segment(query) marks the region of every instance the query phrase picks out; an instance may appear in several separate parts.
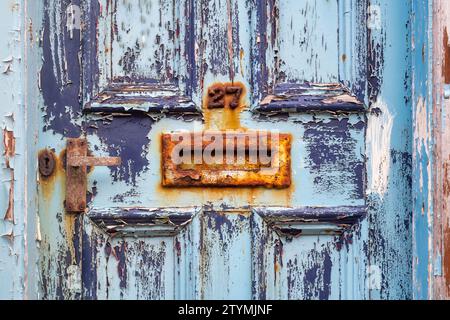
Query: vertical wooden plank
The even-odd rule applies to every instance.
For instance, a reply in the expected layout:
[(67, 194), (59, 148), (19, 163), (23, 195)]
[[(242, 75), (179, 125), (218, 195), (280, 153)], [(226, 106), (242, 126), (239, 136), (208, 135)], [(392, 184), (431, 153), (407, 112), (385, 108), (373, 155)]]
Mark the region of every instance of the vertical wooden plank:
[(370, 280), (375, 280), (369, 291), (371, 299), (411, 299), (411, 280), (412, 276), (411, 265), (412, 258), (411, 215), (411, 122), (410, 77), (411, 59), (410, 26), (411, 2), (407, 0), (392, 1), (386, 0), (369, 0), (367, 28), (368, 32), (367, 75), (370, 113), (366, 137), (368, 165), (368, 183), (367, 198), (369, 210), (368, 217), (369, 228), (367, 242), (368, 270), (377, 270), (377, 279), (371, 279), (369, 271), (365, 276)]
[(250, 222), (250, 213), (244, 211), (222, 210), (215, 210), (211, 208), (206, 208), (202, 213), (201, 221), (200, 256), (200, 273), (198, 286), (200, 291), (200, 299), (230, 299), (234, 300), (241, 299), (251, 299), (252, 278), (251, 259)]
[(36, 143), (37, 109), (35, 103), (38, 98), (37, 76), (38, 70), (37, 44), (35, 36), (40, 25), (41, 5), (32, 1), (17, 0), (13, 1), (3, 1), (0, 5), (1, 18), (0, 23), (0, 61), (1, 65), (0, 78), (0, 96), (2, 103), (0, 110), (0, 244), (0, 299), (29, 299), (38, 298), (36, 266), (38, 238), (36, 231), (37, 223), (35, 211), (36, 207)]
[(74, 25), (69, 28), (67, 22), (67, 9), (71, 6), (80, 7), (82, 1), (56, 0), (46, 0), (42, 2), (44, 16), (41, 36), (42, 52), (40, 57), (39, 80), (38, 85), (40, 89), (41, 97), (37, 100), (38, 104), (37, 108), (41, 114), (39, 118), (39, 141), (38, 148), (55, 150), (57, 162), (55, 172), (49, 177), (38, 176), (39, 190), (39, 214), (41, 239), (39, 255), (40, 287), (40, 298), (47, 299), (78, 299), (82, 297), (81, 269), (82, 223), (83, 216), (67, 214), (64, 209), (65, 189), (65, 158), (66, 138), (78, 138), (82, 133), (82, 118), (80, 98), (81, 88), (81, 46), (82, 40), (80, 26)]
[(26, 264), (26, 247), (24, 242), (26, 238), (26, 219), (24, 219), (25, 195), (22, 191), (25, 186), (26, 173), (24, 166), (26, 162), (24, 156), (26, 148), (26, 142), (24, 94), (24, 67), (22, 58), (24, 53), (23, 37), (24, 33), (23, 16), (25, 10), (23, 1), (16, 1), (12, 3), (3, 1), (1, 5), (0, 34), (1, 43), (0, 54), (1, 67), (0, 80), (0, 96), (2, 103), (0, 114), (0, 244), (0, 299), (21, 299), (25, 296), (24, 288), (26, 284), (24, 280)]
[[(434, 1), (432, 9), (432, 35), (429, 35), (433, 45), (433, 53), (429, 60), (432, 64), (429, 68), (432, 73), (432, 90), (430, 100), (434, 102), (429, 108), (431, 120), (433, 124), (432, 130), (427, 132), (433, 143), (433, 160), (430, 164), (433, 174), (433, 189), (431, 190), (433, 211), (432, 222), (432, 234), (428, 234), (429, 241), (428, 258), (431, 267), (428, 284), (428, 297), (434, 299), (450, 299), (450, 208), (449, 204), (450, 196), (450, 126), (450, 42), (449, 38), (450, 28), (449, 18), (450, 14), (450, 4), (446, 1)], [(425, 255), (417, 258), (425, 259)]]
[(360, 100), (367, 103), (366, 95), (367, 93), (367, 55), (367, 38), (368, 34), (367, 29), (367, 18), (368, 0), (339, 0), (339, 30), (338, 34), (339, 54), (339, 80), (345, 83)]
[(413, 195), (412, 199), (413, 217), (413, 298), (418, 299), (424, 299), (431, 298), (432, 272), (432, 237), (433, 229), (432, 218), (434, 210), (432, 201), (433, 197), (433, 168), (434, 156), (432, 148), (432, 112), (433, 98), (431, 94), (431, 69), (432, 59), (430, 31), (432, 27), (431, 22), (432, 2), (423, 0), (413, 1), (412, 22), (412, 79), (413, 89), (412, 94), (413, 138), (413, 172), (412, 181)]

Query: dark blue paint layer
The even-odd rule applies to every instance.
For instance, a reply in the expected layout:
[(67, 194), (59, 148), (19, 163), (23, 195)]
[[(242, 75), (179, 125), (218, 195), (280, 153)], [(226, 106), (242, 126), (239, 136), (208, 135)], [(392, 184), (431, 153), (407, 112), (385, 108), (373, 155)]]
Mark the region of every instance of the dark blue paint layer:
[[(43, 39), (43, 65), (41, 71), (41, 86), (45, 107), (43, 111), (45, 125), (43, 131), (50, 131), (64, 135), (66, 137), (78, 137), (82, 131), (80, 127), (75, 124), (73, 116), (81, 112), (80, 89), (80, 79), (81, 67), (79, 62), (80, 44), (80, 34), (79, 30), (74, 30), (72, 39), (67, 31), (62, 34), (56, 34), (54, 43), (50, 44), (51, 38), (49, 33), (53, 32), (51, 20), (61, 21), (60, 29), (65, 31), (65, 19), (59, 19), (49, 16), (51, 11), (45, 10), (44, 18)], [(80, 1), (71, 1), (67, 0), (61, 2), (61, 12), (65, 12), (65, 8), (70, 4), (79, 5)], [(66, 70), (60, 70), (64, 67), (58, 63), (58, 60), (66, 61)], [(49, 6), (49, 1), (45, 0), (44, 4), (45, 8)], [(57, 56), (61, 52), (65, 53), (63, 57)], [(70, 109), (70, 113), (66, 112), (66, 107)], [(59, 47), (62, 42), (63, 48)]]
[(275, 208), (265, 207), (253, 208), (254, 211), (264, 219), (269, 219), (275, 221), (281, 220), (284, 218), (291, 222), (309, 222), (313, 221), (323, 223), (332, 223), (340, 225), (353, 225), (355, 224), (366, 215), (366, 206), (354, 206), (352, 207), (310, 207), (288, 208)]
[(357, 141), (350, 133), (356, 130), (363, 132), (366, 123), (361, 121), (352, 125), (347, 117), (342, 119), (333, 119), (328, 122), (312, 122), (305, 125), (305, 132), (303, 138), (306, 144), (306, 149), (308, 153), (307, 159), (308, 159), (307, 167), (313, 175), (315, 186), (318, 191), (326, 191), (335, 192), (343, 185), (351, 185), (352, 199), (363, 199), (365, 187), (365, 163), (357, 147)]
[[(112, 156), (119, 156), (122, 160), (122, 165), (117, 167), (111, 168), (114, 180), (119, 181), (125, 181), (131, 184), (135, 184), (137, 178), (142, 172), (148, 168), (149, 160), (144, 155), (147, 148), (150, 142), (148, 135), (154, 122), (151, 118), (143, 115), (134, 115), (131, 117), (115, 117), (111, 119), (93, 120), (88, 123), (87, 129), (89, 134), (96, 134), (100, 139), (108, 148), (108, 153)], [(155, 161), (160, 161), (156, 156)]]
[(255, 110), (266, 113), (281, 112), (290, 112), (288, 113), (318, 111), (325, 112), (363, 112), (366, 110), (364, 104), (353, 97), (350, 91), (346, 88), (338, 84), (330, 85), (321, 85), (306, 83), (284, 83), (276, 85), (272, 93), (273, 97), (267, 103), (263, 101)]

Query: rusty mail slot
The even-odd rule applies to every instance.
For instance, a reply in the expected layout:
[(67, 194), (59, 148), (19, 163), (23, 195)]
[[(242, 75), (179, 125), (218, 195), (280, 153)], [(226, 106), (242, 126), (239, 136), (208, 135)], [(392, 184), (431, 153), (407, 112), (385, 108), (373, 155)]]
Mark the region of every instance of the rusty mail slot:
[(243, 132), (229, 131), (206, 131), (193, 133), (184, 132), (166, 133), (162, 134), (162, 185), (166, 187), (187, 187), (191, 186), (228, 187), (252, 187), (285, 188), (291, 186), (291, 135), (262, 131), (247, 131)]

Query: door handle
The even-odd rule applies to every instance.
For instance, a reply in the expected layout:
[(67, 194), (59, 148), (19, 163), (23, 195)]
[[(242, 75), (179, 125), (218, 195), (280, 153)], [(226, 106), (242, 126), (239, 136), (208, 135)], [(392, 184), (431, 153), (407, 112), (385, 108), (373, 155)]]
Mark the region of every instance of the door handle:
[(65, 207), (67, 212), (77, 213), (81, 213), (85, 211), (87, 207), (87, 167), (104, 166), (119, 166), (121, 163), (121, 157), (98, 157), (88, 156), (88, 144), (86, 139), (80, 138), (71, 138), (67, 139), (66, 154), (66, 186)]
[(76, 156), (72, 156), (68, 161), (68, 165), (73, 167), (88, 166), (86, 167), (103, 166), (119, 166), (121, 163), (121, 158), (119, 157), (92, 157)]

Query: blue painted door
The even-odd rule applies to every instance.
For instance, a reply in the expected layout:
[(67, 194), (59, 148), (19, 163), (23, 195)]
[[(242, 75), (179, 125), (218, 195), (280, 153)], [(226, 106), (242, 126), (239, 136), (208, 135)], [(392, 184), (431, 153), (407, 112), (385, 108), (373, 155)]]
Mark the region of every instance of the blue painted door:
[[(337, 299), (369, 298), (372, 290), (380, 290), (382, 280), (377, 265), (371, 267), (366, 191), (367, 164), (366, 139), (368, 118), (367, 106), (379, 85), (373, 73), (379, 63), (376, 51), (377, 35), (371, 35), (367, 22), (369, 5), (367, 1), (335, 0), (266, 0), (246, 1), (224, 0), (197, 1), (191, 0), (114, 0), (68, 1), (47, 0), (43, 39), (44, 60), (41, 78), (45, 108), (40, 146), (55, 153), (57, 169), (51, 177), (40, 177), (40, 206), (44, 253), (40, 265), (43, 281), (43, 296), (49, 298), (126, 299)], [(209, 130), (276, 130), (292, 137), (290, 156), (290, 184), (284, 188), (215, 186), (168, 187), (162, 186), (162, 134), (181, 131), (191, 132)], [(66, 137), (87, 137), (92, 156), (121, 156), (122, 166), (91, 168), (88, 177), (88, 207), (83, 215), (67, 213), (64, 209), (65, 157)], [(236, 108), (210, 108), (209, 102), (218, 86), (240, 87), (241, 91)]]

